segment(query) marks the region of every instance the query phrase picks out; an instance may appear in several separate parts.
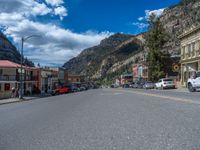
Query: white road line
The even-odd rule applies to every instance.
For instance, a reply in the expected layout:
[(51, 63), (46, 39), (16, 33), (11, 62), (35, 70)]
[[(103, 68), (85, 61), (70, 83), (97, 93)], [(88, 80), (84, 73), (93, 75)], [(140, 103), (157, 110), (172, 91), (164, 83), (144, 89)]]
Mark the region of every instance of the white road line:
[(200, 105), (200, 101), (197, 101), (186, 99), (176, 97), (168, 96), (164, 96), (150, 93), (146, 93), (137, 91), (131, 91), (127, 90), (126, 92), (125, 90), (113, 89), (120, 92), (124, 92), (129, 93), (137, 94), (141, 95), (154, 97), (161, 98), (169, 100), (181, 102), (193, 104), (197, 104)]

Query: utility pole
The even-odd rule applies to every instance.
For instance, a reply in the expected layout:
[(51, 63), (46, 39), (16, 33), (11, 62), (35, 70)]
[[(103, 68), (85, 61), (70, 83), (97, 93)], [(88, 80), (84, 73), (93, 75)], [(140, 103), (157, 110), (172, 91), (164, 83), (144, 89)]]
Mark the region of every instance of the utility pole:
[(35, 37), (42, 37), (39, 35), (33, 35), (26, 37), (22, 37), (21, 40), (21, 60), (20, 75), (20, 92), (19, 99), (22, 100), (23, 100), (23, 80), (26, 78), (22, 78), (25, 76), (23, 76), (23, 72), (25, 73), (25, 71), (23, 71), (23, 56), (23, 52), (24, 42), (30, 38)]
[(22, 80), (23, 76), (22, 72), (23, 68), (22, 66), (23, 64), (23, 47), (24, 39), (22, 36), (21, 41), (21, 61), (20, 74), (20, 94), (19, 99), (22, 100), (23, 98), (23, 90), (22, 92), (23, 88), (22, 90), (23, 86), (23, 78)]

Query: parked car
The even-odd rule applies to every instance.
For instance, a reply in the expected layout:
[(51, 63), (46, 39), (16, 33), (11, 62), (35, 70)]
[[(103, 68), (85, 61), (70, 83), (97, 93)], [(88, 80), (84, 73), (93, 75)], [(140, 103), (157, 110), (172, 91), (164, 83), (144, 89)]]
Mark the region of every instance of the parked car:
[(156, 86), (155, 85), (154, 83), (150, 81), (146, 81), (143, 86), (144, 89), (152, 89)]
[(136, 81), (132, 86), (132, 88), (138, 88), (138, 83)]
[(81, 90), (76, 86), (71, 86), (72, 93), (73, 92), (77, 92)]
[(188, 79), (187, 84), (188, 89), (190, 92), (194, 92), (198, 89), (200, 89), (200, 72), (196, 72), (198, 73), (194, 73), (196, 74), (191, 78)]
[(130, 88), (129, 84), (125, 84), (121, 87), (126, 88)]
[(156, 83), (155, 84), (155, 88), (158, 89), (165, 89), (170, 88), (175, 89), (175, 84), (173, 79), (167, 78), (163, 78), (161, 79)]
[(143, 81), (138, 81), (134, 83), (133, 88), (143, 88), (143, 85), (146, 83)]
[(72, 91), (70, 87), (64, 86), (60, 86), (62, 87), (57, 87), (56, 89), (52, 91), (52, 95), (56, 95), (61, 94), (71, 93)]

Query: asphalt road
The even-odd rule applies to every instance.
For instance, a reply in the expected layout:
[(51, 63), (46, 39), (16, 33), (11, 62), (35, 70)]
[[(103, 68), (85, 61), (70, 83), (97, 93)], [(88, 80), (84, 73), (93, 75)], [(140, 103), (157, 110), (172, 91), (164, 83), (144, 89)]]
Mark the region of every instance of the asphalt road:
[(0, 150), (200, 150), (200, 92), (192, 93), (173, 91), (159, 91), (149, 90), (149, 91), (129, 89), (100, 89), (98, 90), (92, 90), (84, 92), (45, 98), (19, 103), (4, 105), (0, 105)]

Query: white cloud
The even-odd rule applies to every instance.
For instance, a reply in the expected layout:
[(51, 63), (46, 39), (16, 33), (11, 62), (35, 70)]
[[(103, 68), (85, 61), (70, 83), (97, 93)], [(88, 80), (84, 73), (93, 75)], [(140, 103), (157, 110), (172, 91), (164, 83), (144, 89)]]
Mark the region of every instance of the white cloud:
[[(52, 13), (59, 16), (59, 17), (63, 17), (67, 14), (67, 10), (62, 6), (56, 7), (58, 11), (52, 12), (52, 8), (49, 8), (46, 4), (31, 0), (19, 1), (21, 0), (11, 0), (9, 1), (6, 0), (1, 3), (0, 8), (0, 26), (4, 26), (4, 33), (12, 37), (15, 44), (19, 49), (20, 43), (20, 39), (22, 36), (39, 35), (42, 37), (34, 37), (24, 42), (24, 55), (31, 59), (36, 63), (40, 63), (44, 65), (53, 64), (57, 64), (61, 65), (69, 59), (75, 56), (80, 53), (83, 49), (99, 44), (101, 40), (112, 34), (108, 32), (102, 32), (100, 33), (91, 31), (87, 31), (83, 33), (75, 33), (68, 29), (63, 28), (51, 23), (46, 23), (37, 21), (37, 16), (42, 15), (48, 15), (48, 17), (51, 17)], [(18, 6), (17, 8), (13, 7), (14, 2)], [(64, 12), (64, 16), (59, 13)], [(2, 5), (7, 7), (1, 7)], [(9, 9), (13, 11), (9, 12)], [(13, 3), (8, 2), (12, 1)]]
[[(0, 12), (5, 13), (9, 13), (7, 14), (13, 13), (17, 13), (27, 17), (36, 16), (52, 15), (59, 16), (61, 20), (63, 17), (67, 16), (67, 9), (63, 6), (61, 4), (65, 3), (61, 0), (48, 0), (49, 3), (52, 3), (53, 6), (49, 6), (43, 2), (39, 2), (35, 0), (1, 0), (0, 8)], [(58, 8), (56, 7), (61, 8), (60, 11), (61, 12), (62, 9), (63, 14), (61, 13), (58, 13), (59, 9), (56, 11), (53, 10)]]
[(48, 4), (52, 6), (59, 6), (64, 3), (63, 0), (45, 0), (47, 4)]
[(145, 10), (145, 18), (148, 19), (151, 14), (154, 14), (159, 17), (161, 15), (162, 15), (163, 12), (165, 8), (161, 8), (163, 9), (151, 10)]
[(140, 17), (139, 16), (138, 21), (140, 21), (144, 20), (144, 17)]
[(136, 33), (144, 31), (144, 28), (145, 30), (148, 26), (148, 23), (147, 22), (149, 18), (150, 15), (154, 13), (155, 15), (159, 17), (161, 15), (162, 15), (163, 12), (165, 8), (161, 8), (163, 9), (151, 10), (145, 10), (145, 15), (146, 16), (140, 17), (136, 20), (139, 20), (130, 24), (137, 27), (136, 31), (137, 29), (137, 32)]
[(140, 29), (144, 29), (149, 26), (147, 25), (149, 24), (139, 22), (135, 22), (131, 24), (135, 26), (136, 26)]
[(61, 6), (59, 7), (58, 7), (54, 9), (55, 15), (59, 15), (61, 20), (63, 20), (63, 17), (67, 16), (67, 11), (65, 7)]
[(35, 3), (35, 6), (33, 6), (32, 11), (33, 14), (36, 15), (45, 15), (49, 14), (52, 10), (49, 8), (43, 3)]

